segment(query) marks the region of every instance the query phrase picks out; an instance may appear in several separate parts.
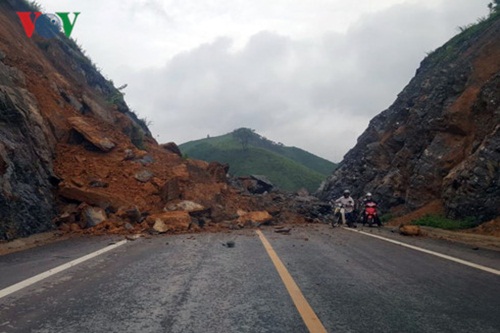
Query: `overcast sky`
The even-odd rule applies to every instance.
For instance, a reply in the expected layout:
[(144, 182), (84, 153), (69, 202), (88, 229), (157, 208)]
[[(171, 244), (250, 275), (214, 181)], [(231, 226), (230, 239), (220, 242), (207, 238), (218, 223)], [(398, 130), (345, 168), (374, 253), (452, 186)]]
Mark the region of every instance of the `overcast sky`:
[(118, 86), (127, 83), (125, 100), (139, 116), (150, 121), (154, 137), (161, 142), (174, 141), (179, 144), (191, 140), (224, 134), (240, 127), (250, 127), (269, 139), (305, 149), (337, 163), (355, 143), (357, 138), (367, 126), (370, 119), (388, 107), (413, 76), (420, 62), (429, 53), (458, 33), (458, 27), (474, 22), (488, 13), (487, 0), (209, 0), (39, 0), (46, 12), (68, 11), (81, 13), (72, 35), (109, 78)]

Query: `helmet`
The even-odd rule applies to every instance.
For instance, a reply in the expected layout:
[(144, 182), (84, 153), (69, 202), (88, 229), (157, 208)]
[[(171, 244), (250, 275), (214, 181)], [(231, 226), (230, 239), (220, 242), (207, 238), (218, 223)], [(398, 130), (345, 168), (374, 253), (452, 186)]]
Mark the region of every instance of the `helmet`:
[(366, 197), (371, 197), (372, 195), (369, 191), (367, 194), (366, 192)]
[(343, 193), (346, 194), (350, 194), (350, 191), (346, 189), (346, 191), (345, 189)]

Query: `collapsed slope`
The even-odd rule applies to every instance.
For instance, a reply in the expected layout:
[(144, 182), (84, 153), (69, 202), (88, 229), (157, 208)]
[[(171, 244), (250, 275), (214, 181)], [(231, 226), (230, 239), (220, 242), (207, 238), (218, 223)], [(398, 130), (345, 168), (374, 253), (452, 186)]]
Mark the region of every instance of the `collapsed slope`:
[(343, 188), (350, 188), (357, 197), (371, 191), (381, 201), (383, 208), (399, 212), (408, 212), (438, 202), (448, 217), (456, 218), (471, 217), (480, 222), (500, 216), (500, 43), (500, 16), (498, 11), (487, 20), (469, 28), (429, 55), (422, 63), (415, 76), (390, 107), (374, 118), (367, 129), (359, 138), (356, 146), (347, 153), (339, 167), (327, 180), (318, 191), (319, 196), (324, 199), (340, 195)]
[[(214, 230), (220, 227), (243, 227), (257, 223), (283, 219), (305, 221), (302, 217), (284, 210), (285, 200), (279, 195), (253, 197), (243, 184), (236, 188), (229, 186), (227, 178), (227, 167), (222, 164), (183, 159), (175, 144), (160, 145), (153, 139), (146, 125), (127, 106), (120, 91), (105, 79), (75, 43), (60, 33), (55, 38), (47, 39), (34, 35), (31, 39), (26, 36), (15, 11), (32, 11), (24, 1), (8, 0), (0, 3), (0, 130), (0, 241), (16, 238), (56, 228), (69, 231), (132, 233), (147, 231), (172, 232), (194, 230), (210, 225)], [(247, 186), (256, 185), (249, 181)]]
[[(0, 28), (0, 239), (8, 239), (47, 230), (53, 228), (52, 219), (56, 213), (55, 206), (55, 191), (62, 175), (57, 175), (54, 171), (54, 161), (57, 156), (57, 144), (63, 142), (68, 142), (73, 132), (67, 118), (73, 116), (93, 117), (103, 123), (111, 124), (133, 139), (149, 135), (149, 131), (128, 108), (121, 98), (120, 92), (97, 71), (95, 67), (74, 42), (61, 35), (49, 40), (36, 36), (30, 39), (25, 33), (16, 12), (35, 10), (23, 1), (8, 0), (0, 3), (0, 20), (2, 24)], [(114, 98), (113, 104), (109, 101)]]

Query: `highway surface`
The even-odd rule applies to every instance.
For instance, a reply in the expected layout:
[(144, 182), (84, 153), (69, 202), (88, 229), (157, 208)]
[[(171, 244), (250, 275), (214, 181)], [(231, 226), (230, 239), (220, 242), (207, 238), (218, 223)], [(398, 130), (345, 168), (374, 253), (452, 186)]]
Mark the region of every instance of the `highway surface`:
[[(346, 229), (333, 229), (326, 225), (310, 225), (294, 228), (289, 235), (277, 234), (273, 228), (263, 229), (261, 235), (254, 230), (229, 233), (163, 236), (118, 243), (122, 238), (78, 238), (0, 257), (0, 333), (21, 332), (45, 333), (152, 332), (186, 333), (245, 332), (434, 332), (500, 332), (500, 253), (423, 238), (408, 238), (382, 230), (365, 228), (366, 233), (407, 243), (479, 266), (473, 267)], [(114, 243), (115, 248), (31, 284), (28, 279), (109, 246)], [(234, 248), (227, 247), (227, 241), (234, 241)], [(11, 289), (20, 282), (18, 290)]]

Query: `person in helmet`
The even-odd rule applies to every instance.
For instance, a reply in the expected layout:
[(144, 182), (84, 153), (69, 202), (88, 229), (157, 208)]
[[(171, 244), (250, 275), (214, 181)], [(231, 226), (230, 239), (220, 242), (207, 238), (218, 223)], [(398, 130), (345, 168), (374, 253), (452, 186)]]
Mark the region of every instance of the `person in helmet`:
[(351, 197), (350, 192), (348, 189), (343, 192), (343, 196), (334, 201), (336, 202), (334, 203), (339, 203), (344, 207), (345, 211), (345, 215), (346, 221), (349, 227), (353, 227), (356, 228), (356, 225), (354, 224), (355, 220), (354, 214), (355, 206), (355, 202), (353, 198)]
[(373, 200), (372, 194), (369, 192), (367, 192), (365, 196), (365, 198), (363, 198), (363, 203), (369, 202), (373, 202), (377, 203)]
[[(366, 221), (366, 212), (364, 208), (365, 207), (369, 204), (374, 204), (376, 208), (378, 205), (378, 204), (373, 198), (371, 193), (369, 192), (367, 193), (366, 193), (365, 197), (362, 202), (363, 211), (362, 214), (362, 220), (363, 222)], [(381, 222), (377, 212), (377, 214), (374, 217), (375, 223), (379, 226), (381, 226)]]

